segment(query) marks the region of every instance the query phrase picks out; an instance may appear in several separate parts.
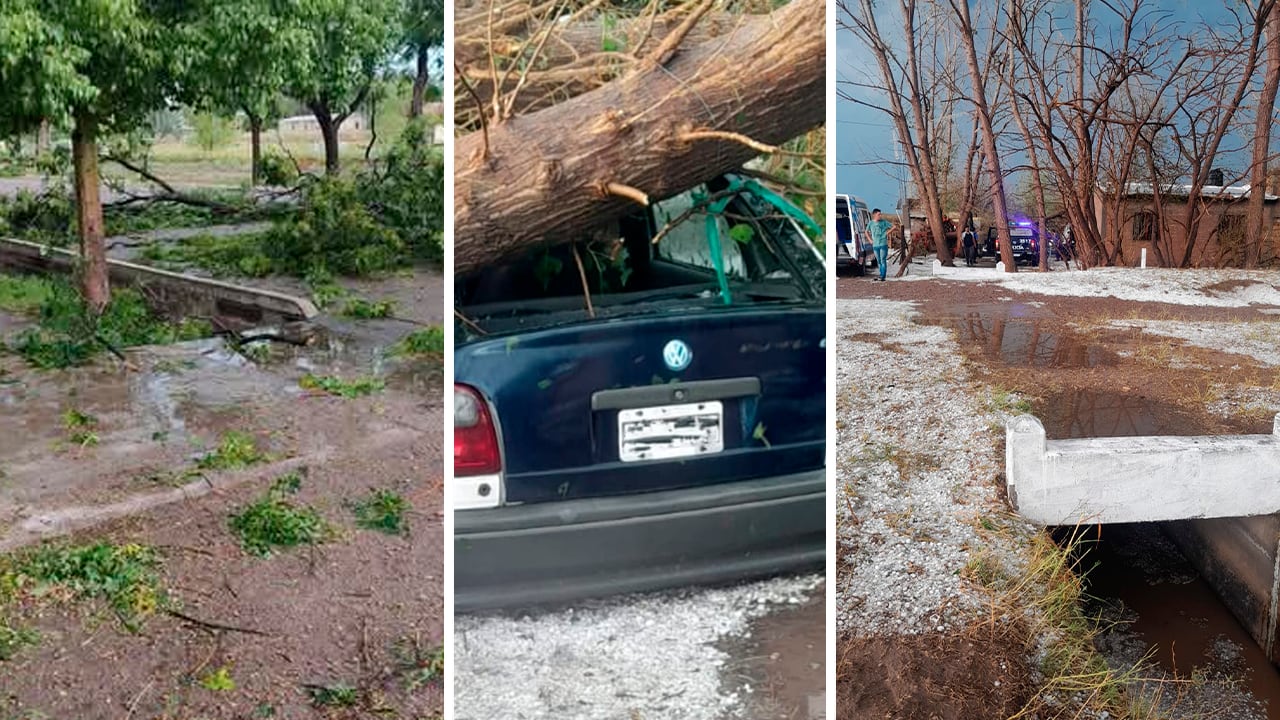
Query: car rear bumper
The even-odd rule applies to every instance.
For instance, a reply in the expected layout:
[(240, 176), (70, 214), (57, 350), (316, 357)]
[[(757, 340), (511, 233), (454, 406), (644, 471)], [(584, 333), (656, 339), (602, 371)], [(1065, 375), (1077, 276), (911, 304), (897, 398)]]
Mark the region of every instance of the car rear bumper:
[(572, 500), (455, 513), (455, 610), (462, 612), (558, 603), (591, 597), (699, 584), (721, 583), (823, 566), (825, 555), (825, 471), (820, 470), (713, 486), (619, 497)]

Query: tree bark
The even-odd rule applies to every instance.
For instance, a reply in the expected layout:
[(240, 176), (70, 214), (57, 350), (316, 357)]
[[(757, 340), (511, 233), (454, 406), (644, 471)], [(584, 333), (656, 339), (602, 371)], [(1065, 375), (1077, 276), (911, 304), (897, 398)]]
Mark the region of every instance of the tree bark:
[[(538, 54), (536, 64), (527, 73), (498, 71), (498, 82), (504, 94), (521, 88), (510, 112), (515, 116), (539, 110), (592, 90), (615, 78), (625, 75), (635, 62), (635, 54), (657, 46), (679, 27), (684, 18), (676, 12), (652, 19), (643, 16), (621, 20), (608, 27), (601, 20), (583, 20), (555, 27)], [(482, 107), (491, 109), (495, 84), (489, 62), (489, 38), (485, 32), (456, 39), (455, 56), (462, 76), (479, 98)], [(725, 35), (752, 16), (708, 11), (683, 39), (684, 46), (695, 46)], [(529, 20), (516, 27), (505, 28), (520, 34), (494, 38), (494, 56), (510, 60), (517, 56), (538, 27)], [(458, 118), (473, 117), (477, 102), (468, 92), (458, 91), (455, 95), (455, 107)], [(617, 47), (615, 51), (604, 51), (606, 37)]]
[(261, 137), (263, 120), (248, 113), (251, 136), (251, 184), (253, 188), (259, 186), (261, 178), (261, 163), (262, 159), (261, 148)]
[(459, 139), (455, 146), (455, 271), (461, 275), (519, 251), (566, 242), (635, 206), (636, 191), (657, 200), (739, 167), (763, 150), (743, 140), (770, 145), (787, 141), (822, 123), (825, 117), (825, 9), (823, 0), (795, 0), (771, 15), (746, 19), (727, 39), (678, 50), (665, 65), (645, 60), (626, 77), (542, 111), (514, 118)]
[(1008, 222), (1009, 218), (1003, 183), (1004, 179), (989, 107), (987, 101), (983, 74), (978, 62), (974, 37), (975, 33), (969, 11), (968, 0), (952, 0), (952, 6), (957, 15), (958, 26), (972, 85), (971, 91), (988, 170), (991, 177), (991, 196), (996, 225), (1000, 255), (1005, 265), (1006, 272), (1017, 272), (1016, 264), (1013, 259)]
[(416, 70), (412, 88), (412, 93), (409, 114), (410, 119), (422, 117), (425, 98), (425, 92), (429, 82), (428, 61), (428, 48), (420, 45), (416, 50)]
[(335, 177), (340, 171), (339, 140), (338, 135), (342, 119), (335, 119), (329, 107), (321, 101), (309, 104), (320, 128), (324, 144), (326, 175)]
[(82, 265), (80, 269), (83, 295), (87, 307), (94, 316), (99, 315), (109, 302), (110, 296), (104, 239), (104, 226), (101, 199), (95, 122), (90, 118), (76, 117), (72, 136), (72, 144), (74, 168), (74, 187), (76, 196), (78, 228)]
[(1244, 267), (1251, 268), (1258, 267), (1264, 241), (1270, 234), (1265, 226), (1264, 203), (1267, 190), (1267, 178), (1270, 135), (1277, 91), (1280, 87), (1280, 13), (1272, 2), (1263, 2), (1267, 16), (1265, 26), (1266, 67), (1263, 87), (1256, 105), (1254, 122), (1255, 132), (1251, 165), (1251, 186), (1247, 212)]

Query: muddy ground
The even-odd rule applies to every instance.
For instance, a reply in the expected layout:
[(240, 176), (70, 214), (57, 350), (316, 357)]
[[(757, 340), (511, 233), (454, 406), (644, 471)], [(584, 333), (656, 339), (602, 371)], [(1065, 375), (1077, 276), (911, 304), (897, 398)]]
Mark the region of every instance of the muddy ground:
[[(1003, 437), (998, 418), (1002, 413), (1028, 411), (1043, 419), (1049, 438), (1169, 434), (1269, 433), (1280, 404), (1280, 386), (1271, 352), (1277, 344), (1277, 282), (1272, 273), (1095, 271), (1083, 273), (1021, 273), (1013, 282), (971, 274), (957, 281), (930, 277), (926, 265), (913, 265), (910, 279), (878, 283), (860, 277), (838, 280), (841, 342), (870, 343), (881, 349), (858, 357), (875, 368), (850, 373), (861, 383), (883, 383), (889, 390), (841, 387), (841, 422), (869, 402), (901, 406), (871, 413), (903, 427), (904, 445), (941, 456), (919, 455), (947, 472), (961, 443), (980, 480), (998, 489)], [(1071, 706), (1071, 697), (1044, 700), (1034, 658), (1035, 639), (1017, 632), (993, 633), (980, 612), (950, 613), (940, 605), (935, 614), (951, 618), (942, 631), (869, 627), (858, 612), (840, 627), (838, 686), (840, 718), (1007, 717), (1027, 706), (1036, 716), (1051, 717)], [(1130, 667), (1154, 650), (1145, 672), (1151, 678), (1142, 696), (1161, 707), (1160, 717), (1276, 717), (1274, 705), (1279, 676), (1266, 662), (1246, 662), (1259, 655), (1229, 613), (1209, 613), (1199, 601), (1177, 608), (1177, 597), (1197, 594), (1133, 582), (1143, 575), (1130, 568), (1127, 577), (1133, 587), (1117, 591), (1113, 575), (1097, 578), (1098, 604), (1089, 608), (1113, 622), (1099, 637), (1099, 648), (1114, 668)], [(932, 384), (940, 391), (966, 393), (989, 420), (956, 437), (921, 415), (914, 402), (897, 399)], [(956, 354), (925, 354), (934, 365), (913, 361), (909, 350), (921, 341), (909, 327), (940, 327), (955, 344)], [(860, 313), (898, 312), (908, 306), (915, 314), (902, 329), (881, 333), (859, 332)], [(858, 537), (857, 526), (874, 513), (857, 494), (857, 480), (848, 480), (857, 512), (842, 519), (841, 537)], [(1002, 512), (1001, 504), (977, 499), (984, 524)], [(1170, 603), (1145, 603), (1141, 617), (1134, 611), (1135, 599), (1155, 592)], [(951, 562), (957, 572), (973, 568), (971, 548)], [(972, 582), (961, 582), (960, 597), (982, 595)], [(1196, 579), (1168, 574), (1159, 581), (1183, 585)], [(960, 505), (976, 499), (956, 486), (952, 491)], [(1185, 639), (1192, 624), (1203, 639), (1188, 647)], [(904, 473), (933, 472), (901, 461)], [(922, 432), (949, 445), (931, 449)], [(956, 512), (957, 522), (971, 522), (972, 512)], [(841, 457), (854, 450), (844, 435)], [(920, 552), (931, 553), (931, 538), (920, 545)]]
[[(0, 664), (0, 718), (210, 718), (434, 718), (442, 709), (441, 677), (420, 672), (443, 644), (442, 390), (440, 358), (387, 359), (385, 332), (358, 328), (349, 334), (322, 328), (322, 341), (304, 348), (280, 347), (251, 361), (217, 339), (128, 351), (132, 370), (108, 358), (74, 370), (36, 371), (10, 355), (0, 360), (0, 547), (18, 554), (36, 544), (137, 543), (160, 552), (162, 587), (171, 601), (131, 633), (100, 603), (27, 598), (9, 620), (37, 632), (39, 640)], [(246, 552), (228, 525), (232, 515), (265, 495), (276, 479), (291, 472), (301, 476), (300, 489), (289, 501), (316, 509), (332, 529), (324, 542), (260, 557)], [(357, 527), (351, 505), (375, 489), (396, 493), (408, 503), (407, 533), (393, 535)], [(244, 433), (266, 457), (244, 469), (190, 471), (231, 432)], [(298, 381), (307, 373), (381, 377), (387, 387), (368, 396), (347, 398), (301, 388)], [(93, 417), (93, 443), (73, 441), (64, 417), (69, 409)], [(318, 688), (352, 688), (333, 703), (316, 700)], [(23, 323), (10, 316), (10, 330)], [(231, 682), (209, 681), (220, 674)]]

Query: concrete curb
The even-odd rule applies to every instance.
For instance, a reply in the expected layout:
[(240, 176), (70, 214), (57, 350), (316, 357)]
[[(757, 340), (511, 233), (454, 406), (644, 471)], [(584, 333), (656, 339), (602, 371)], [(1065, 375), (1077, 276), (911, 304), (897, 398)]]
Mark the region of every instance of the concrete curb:
[(1271, 435), (1159, 436), (1047, 440), (1042, 423), (1032, 415), (1021, 415), (1006, 422), (1006, 483), (1011, 504), (1024, 518), (1045, 525), (1141, 522), (1268, 515), (1280, 512), (1280, 415), (1276, 416)]
[[(310, 300), (268, 290), (237, 285), (211, 279), (201, 278), (108, 258), (109, 276), (113, 283), (146, 288), (149, 294), (169, 312), (179, 315), (212, 317), (217, 316), (231, 316), (253, 324), (271, 324), (312, 319), (320, 312)], [(0, 238), (0, 267), (8, 267), (27, 272), (72, 272), (78, 260), (78, 254), (68, 250), (15, 239)]]

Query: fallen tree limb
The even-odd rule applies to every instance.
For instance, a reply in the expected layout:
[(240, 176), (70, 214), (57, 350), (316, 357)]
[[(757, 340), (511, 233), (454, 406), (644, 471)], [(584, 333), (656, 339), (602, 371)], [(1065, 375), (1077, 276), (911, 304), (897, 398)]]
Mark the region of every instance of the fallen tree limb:
[[(518, 116), (488, 128), (487, 144), (479, 132), (460, 137), (455, 146), (455, 271), (461, 274), (502, 259), (517, 251), (566, 242), (635, 206), (636, 195), (659, 199), (739, 167), (760, 153), (757, 147), (740, 142), (739, 136), (765, 146), (776, 146), (821, 124), (825, 116), (825, 8), (822, 0), (796, 0), (768, 16), (748, 16), (724, 37), (676, 50), (669, 63), (644, 67), (588, 93), (528, 115)], [(694, 131), (732, 133), (733, 137), (683, 138)], [(610, 186), (636, 189), (625, 198), (607, 190)]]

